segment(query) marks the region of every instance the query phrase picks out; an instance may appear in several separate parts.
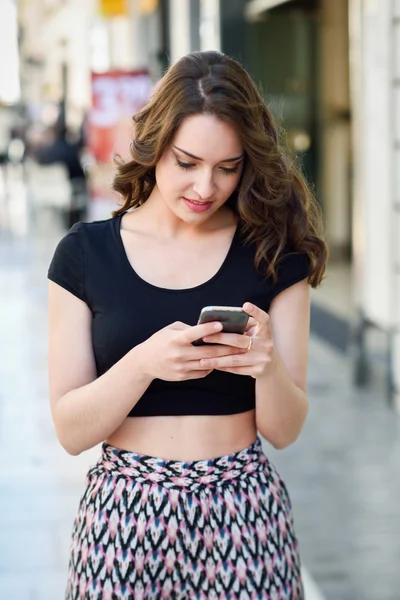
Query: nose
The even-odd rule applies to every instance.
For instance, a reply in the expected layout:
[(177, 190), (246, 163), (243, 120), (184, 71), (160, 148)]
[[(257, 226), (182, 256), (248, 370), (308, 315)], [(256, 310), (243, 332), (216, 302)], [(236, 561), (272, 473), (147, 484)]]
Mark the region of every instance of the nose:
[(201, 199), (205, 200), (211, 197), (214, 193), (215, 187), (213, 177), (213, 172), (205, 170), (198, 174), (193, 185), (194, 192), (199, 195)]

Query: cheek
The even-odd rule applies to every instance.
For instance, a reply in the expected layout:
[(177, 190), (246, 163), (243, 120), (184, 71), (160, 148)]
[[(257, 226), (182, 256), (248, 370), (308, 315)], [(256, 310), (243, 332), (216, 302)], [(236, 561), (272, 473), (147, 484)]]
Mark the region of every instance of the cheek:
[(175, 195), (189, 187), (191, 184), (192, 179), (189, 171), (187, 173), (178, 169), (175, 165), (158, 163), (160, 164), (156, 167), (155, 176), (157, 185), (162, 194), (166, 196)]
[(233, 193), (237, 186), (239, 182), (240, 178), (240, 176), (227, 175), (222, 175), (222, 181), (221, 179), (219, 183), (220, 189), (224, 196), (228, 197)]
[(168, 177), (168, 168), (166, 162), (162, 160), (156, 165), (155, 172), (155, 178), (157, 186), (161, 189), (163, 189), (168, 183), (169, 178)]

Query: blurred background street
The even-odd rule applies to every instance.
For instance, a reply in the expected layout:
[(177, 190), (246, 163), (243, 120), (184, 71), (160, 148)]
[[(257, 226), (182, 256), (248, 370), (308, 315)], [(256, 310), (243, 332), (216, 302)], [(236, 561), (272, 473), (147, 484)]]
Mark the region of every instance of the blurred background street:
[(280, 453), (265, 445), (266, 452), (282, 473), (291, 493), (305, 571), (307, 600), (400, 600), (400, 180), (400, 0), (84, 0), (0, 0), (0, 304), (1, 310), (0, 401), (0, 600), (62, 600), (71, 528), (88, 465), (96, 459), (98, 448), (77, 457), (68, 456), (56, 439), (50, 416), (47, 385), (47, 267), (57, 242), (75, 221), (108, 218), (118, 197), (109, 190), (113, 174), (112, 155), (116, 151), (126, 158), (132, 134), (131, 115), (143, 106), (168, 65), (191, 50), (219, 49), (240, 60), (259, 84), (266, 101), (283, 125), (282, 137), (297, 156), (323, 210), (326, 236), (330, 251), (326, 280), (312, 295), (312, 329), (309, 376), (310, 414), (300, 440)]

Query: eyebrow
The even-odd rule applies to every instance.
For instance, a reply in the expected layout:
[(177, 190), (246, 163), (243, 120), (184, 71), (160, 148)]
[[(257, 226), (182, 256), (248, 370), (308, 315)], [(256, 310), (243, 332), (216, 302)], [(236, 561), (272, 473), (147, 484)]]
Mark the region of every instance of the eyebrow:
[[(179, 151), (196, 160), (202, 161), (205, 160), (192, 154), (174, 145), (173, 147), (177, 149)], [(219, 161), (219, 162), (223, 163), (230, 162), (234, 162), (239, 160), (243, 158), (244, 157), (244, 153), (242, 153), (242, 154), (235, 157), (230, 158)]]

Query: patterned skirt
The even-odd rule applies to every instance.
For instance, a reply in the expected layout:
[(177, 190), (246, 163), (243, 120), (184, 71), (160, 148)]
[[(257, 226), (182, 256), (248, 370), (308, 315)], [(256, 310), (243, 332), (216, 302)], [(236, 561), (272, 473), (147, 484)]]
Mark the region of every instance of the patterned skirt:
[(119, 449), (105, 444), (99, 461), (88, 473), (86, 490), (80, 503), (78, 514), (74, 523), (66, 600), (160, 600), (165, 599), (200, 600), (304, 600), (297, 543), (294, 531), (290, 500), (285, 485), (262, 451), (261, 442), (257, 441), (242, 451), (215, 459), (188, 462), (160, 459)]

